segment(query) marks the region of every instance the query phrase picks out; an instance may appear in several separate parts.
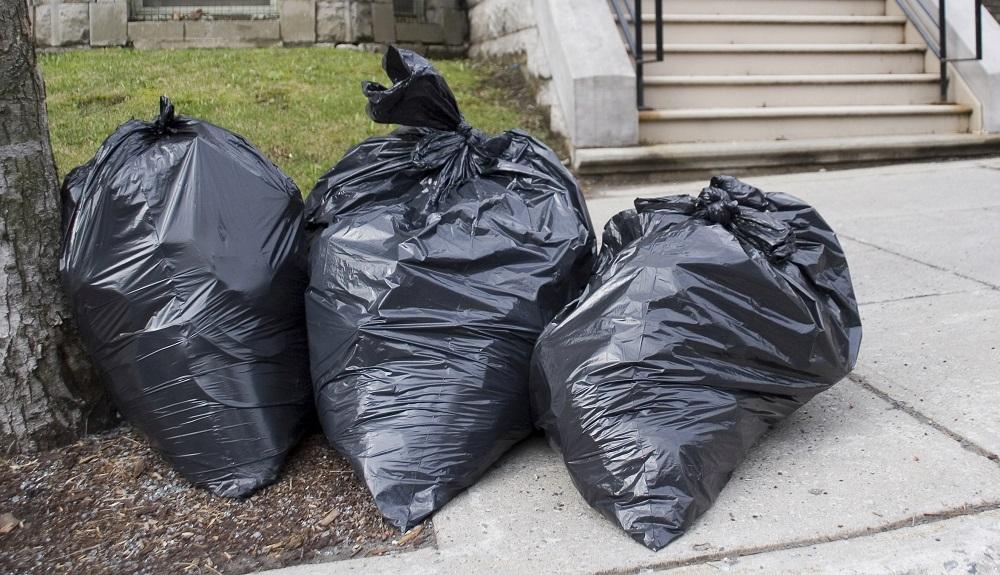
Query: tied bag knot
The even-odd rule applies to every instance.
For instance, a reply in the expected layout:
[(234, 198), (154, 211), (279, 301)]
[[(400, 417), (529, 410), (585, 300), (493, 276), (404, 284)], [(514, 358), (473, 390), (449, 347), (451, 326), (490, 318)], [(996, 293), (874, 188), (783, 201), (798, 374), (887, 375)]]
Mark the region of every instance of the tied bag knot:
[(152, 124), (151, 128), (157, 134), (166, 134), (175, 132), (173, 126), (175, 119), (175, 110), (173, 105), (167, 96), (161, 94), (160, 101), (160, 110), (159, 114)]
[(714, 225), (720, 225), (732, 234), (746, 249), (761, 252), (768, 260), (777, 263), (787, 258), (796, 251), (796, 241), (794, 231), (790, 225), (773, 214), (770, 201), (760, 190), (727, 176), (718, 176), (695, 198), (685, 195), (656, 198), (639, 198), (634, 202), (637, 212), (679, 214), (700, 218)]
[(721, 176), (712, 179), (710, 186), (703, 189), (696, 200), (697, 205), (704, 218), (729, 230), (743, 245), (761, 252), (772, 262), (780, 262), (795, 252), (796, 248), (794, 232), (789, 224), (775, 217), (768, 209), (769, 202), (761, 191), (727, 176)]
[[(793, 230), (787, 223), (778, 219), (768, 211), (768, 203), (763, 194), (757, 189), (727, 177), (718, 177), (713, 179), (709, 187), (703, 189), (696, 200), (699, 210), (706, 219), (727, 229), (745, 246), (761, 252), (772, 262), (780, 262), (795, 252), (796, 248)], [(733, 182), (739, 183), (740, 187), (733, 187)]]
[(396, 124), (421, 131), (420, 142), (413, 148), (412, 163), (423, 170), (439, 172), (429, 182), (441, 194), (481, 174), (484, 169), (494, 164), (510, 143), (510, 135), (491, 138), (465, 121), (447, 81), (429, 61), (414, 52), (390, 46), (383, 59), (383, 67), (393, 84), (389, 88), (372, 81), (364, 82), (361, 89), (368, 100), (366, 111), (375, 122)]
[(725, 191), (715, 188), (710, 187), (704, 189), (699, 196), (698, 200), (698, 204), (704, 209), (706, 217), (713, 223), (729, 227), (740, 213), (740, 206), (738, 202), (731, 199), (729, 195)]
[(463, 119), (457, 127), (455, 131), (464, 139), (465, 143), (471, 146), (478, 146), (486, 138), (482, 132), (472, 126)]
[(366, 111), (373, 121), (380, 123), (455, 132), (464, 124), (457, 102), (446, 81), (428, 60), (413, 52), (390, 46), (383, 59), (383, 67), (394, 84), (389, 88), (371, 80), (362, 84), (362, 90), (368, 101)]

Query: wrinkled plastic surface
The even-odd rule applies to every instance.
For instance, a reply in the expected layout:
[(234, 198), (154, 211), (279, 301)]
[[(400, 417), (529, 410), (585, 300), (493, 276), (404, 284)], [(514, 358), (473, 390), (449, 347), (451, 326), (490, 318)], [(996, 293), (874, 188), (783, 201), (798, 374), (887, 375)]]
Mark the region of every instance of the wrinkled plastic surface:
[(538, 341), (532, 365), (531, 394), (535, 420), (562, 453), (573, 480), (587, 501), (644, 545), (658, 550), (683, 533), (711, 504), (759, 435), (849, 373), (855, 363), (861, 339), (861, 326), (847, 262), (835, 235), (814, 209), (792, 196), (761, 191), (731, 178), (718, 177), (697, 198), (685, 196), (635, 200), (636, 210), (623, 211), (607, 223), (598, 267), (583, 296), (548, 327)]
[(61, 262), (62, 277), (84, 339), (122, 414), (142, 430), (185, 478), (220, 495), (240, 497), (274, 481), (288, 451), (295, 445), (313, 413), (304, 314), (306, 272), (303, 203), (295, 185), (243, 138), (208, 123), (175, 115), (167, 99), (161, 101), (161, 115), (153, 122), (129, 121), (111, 135), (90, 162), (72, 171), (64, 183), (64, 244)]
[(447, 83), (425, 59), (411, 52), (390, 48), (383, 63), (395, 86), (363, 85), (372, 119), (408, 125), (386, 136), (371, 138), (354, 148), (316, 185), (307, 202), (307, 219), (311, 228), (310, 281), (306, 304), (313, 378), (321, 423), (334, 446), (347, 457), (371, 491), (381, 512), (401, 530), (415, 525), (479, 477), (505, 451), (532, 432), (527, 386), (530, 357), (536, 338), (552, 317), (581, 290), (592, 269), (595, 238), (576, 183), (551, 150), (524, 133), (511, 131), (490, 139), (464, 123)]

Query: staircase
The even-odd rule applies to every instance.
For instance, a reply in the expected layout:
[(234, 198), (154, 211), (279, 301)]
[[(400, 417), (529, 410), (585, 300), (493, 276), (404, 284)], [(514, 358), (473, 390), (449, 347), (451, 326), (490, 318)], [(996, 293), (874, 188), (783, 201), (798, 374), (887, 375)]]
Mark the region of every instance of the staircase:
[[(953, 102), (940, 103), (938, 65), (916, 33), (907, 33), (907, 18), (888, 9), (886, 0), (664, 0), (664, 61), (645, 64), (645, 108), (639, 112), (640, 146), (634, 148), (577, 150), (573, 161), (581, 175), (658, 171), (687, 172), (692, 176), (722, 169), (738, 172), (769, 171), (785, 166), (803, 169), (838, 164), (854, 165), (941, 156), (998, 153), (1000, 141), (970, 133), (973, 123), (973, 108)], [(654, 1), (645, 1), (642, 37), (649, 43), (655, 36)], [(653, 44), (645, 46), (649, 61), (655, 57)]]

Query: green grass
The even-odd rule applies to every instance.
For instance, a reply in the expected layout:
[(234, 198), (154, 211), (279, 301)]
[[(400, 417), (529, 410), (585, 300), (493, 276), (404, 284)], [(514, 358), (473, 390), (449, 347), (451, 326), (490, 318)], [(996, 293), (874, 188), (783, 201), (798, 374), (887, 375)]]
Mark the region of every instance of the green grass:
[[(271, 49), (144, 51), (121, 49), (76, 51), (39, 56), (46, 85), (51, 138), (60, 175), (91, 158), (105, 138), (120, 124), (132, 118), (151, 119), (158, 113), (158, 99), (161, 93), (170, 97), (178, 113), (207, 120), (246, 137), (293, 179), (305, 195), (321, 175), (339, 160), (349, 147), (370, 136), (385, 133), (393, 127), (374, 123), (366, 116), (360, 83), (369, 79), (389, 84), (380, 67), (380, 55), (328, 48), (275, 48)], [(520, 126), (547, 141), (553, 141), (537, 109), (526, 104), (503, 85), (512, 77), (500, 66), (462, 60), (434, 62), (448, 80), (469, 123), (491, 134)]]

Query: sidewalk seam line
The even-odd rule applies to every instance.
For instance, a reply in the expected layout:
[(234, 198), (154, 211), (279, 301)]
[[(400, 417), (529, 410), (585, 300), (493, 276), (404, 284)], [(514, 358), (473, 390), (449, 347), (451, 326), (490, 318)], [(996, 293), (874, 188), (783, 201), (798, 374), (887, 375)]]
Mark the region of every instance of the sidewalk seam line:
[(892, 522), (880, 527), (849, 531), (840, 535), (814, 537), (791, 542), (749, 547), (740, 550), (722, 551), (688, 559), (669, 560), (659, 564), (649, 564), (641, 566), (611, 569), (591, 572), (591, 575), (637, 575), (645, 571), (666, 571), (699, 565), (703, 565), (728, 559), (742, 558), (781, 551), (798, 549), (842, 541), (850, 541), (884, 533), (889, 533), (909, 528), (932, 524), (962, 517), (970, 517), (994, 511), (1000, 510), (1000, 500), (976, 505), (968, 505), (939, 512), (915, 515)]
[(927, 294), (921, 294), (873, 301), (861, 302), (858, 304), (861, 306), (877, 305), (891, 303), (907, 301), (927, 298), (941, 296), (948, 296), (972, 293), (977, 291), (981, 291), (981, 288), (970, 290), (961, 290), (944, 292)]
[(900, 410), (914, 418), (920, 423), (931, 427), (959, 443), (961, 447), (994, 463), (1000, 464), (1000, 455), (985, 448), (968, 438), (952, 430), (936, 421), (905, 402), (892, 397), (888, 393), (877, 387), (864, 376), (851, 373), (847, 379), (873, 394), (889, 404), (894, 408)]
[(918, 259), (892, 250), (871, 242), (843, 234), (836, 234), (840, 237), (905, 259), (909, 261), (927, 266), (937, 270), (952, 274), (958, 277), (975, 282), (988, 288), (994, 290), (1000, 290), (1000, 286), (991, 283), (938, 265), (923, 261)]
[[(838, 181), (848, 179), (862, 178), (866, 175), (856, 172), (879, 170), (889, 172), (881, 175), (918, 174), (940, 171), (937, 164), (949, 164), (948, 168), (960, 170), (965, 169), (985, 169), (1000, 170), (1000, 166), (993, 166), (988, 163), (991, 158), (968, 158), (964, 159), (934, 159), (910, 162), (905, 164), (866, 166), (852, 168), (831, 170), (779, 173), (765, 173), (740, 179), (744, 180), (770, 178), (782, 178), (792, 180), (809, 180), (819, 176), (828, 181)], [(689, 185), (699, 190), (706, 185), (704, 178), (695, 180), (650, 182), (613, 186), (592, 186), (591, 188), (605, 188), (601, 190), (592, 190), (593, 195), (587, 195), (587, 199), (608, 199), (633, 198), (637, 197), (633, 192), (645, 190), (649, 195), (649, 189), (654, 187), (663, 188), (675, 188)], [(776, 186), (765, 186), (771, 188), (778, 188), (786, 184), (780, 184)], [(786, 193), (795, 193), (794, 191), (780, 190)]]

